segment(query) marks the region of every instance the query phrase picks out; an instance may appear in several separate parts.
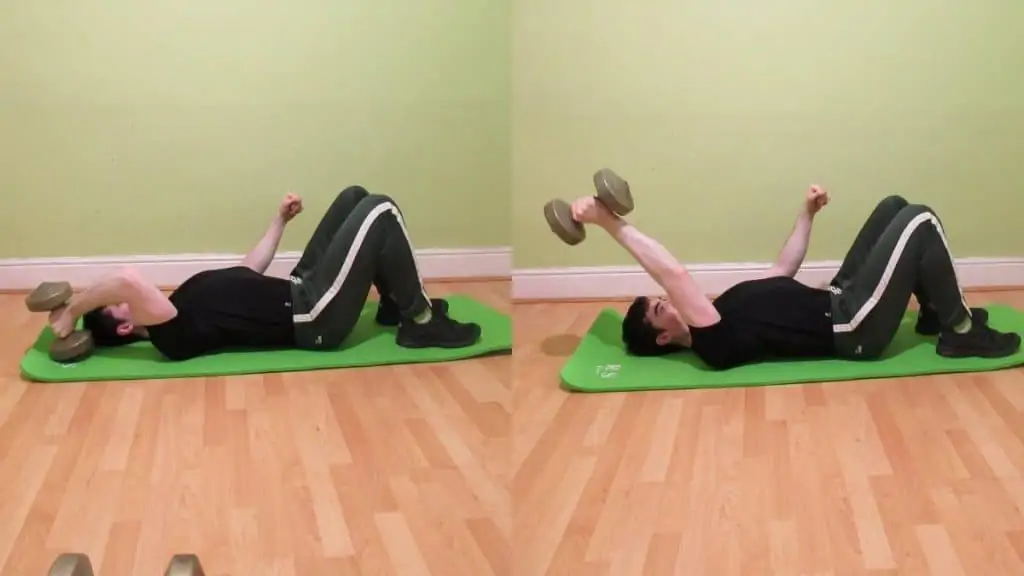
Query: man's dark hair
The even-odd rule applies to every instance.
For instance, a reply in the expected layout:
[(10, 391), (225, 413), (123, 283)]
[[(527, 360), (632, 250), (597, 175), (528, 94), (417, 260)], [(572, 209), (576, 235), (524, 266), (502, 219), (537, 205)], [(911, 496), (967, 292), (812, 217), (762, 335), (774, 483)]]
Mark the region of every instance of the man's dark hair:
[(134, 333), (122, 336), (116, 330), (121, 323), (102, 307), (91, 311), (82, 316), (83, 328), (91, 333), (95, 346), (111, 347), (122, 346), (143, 340), (141, 336)]
[(646, 315), (649, 299), (642, 296), (635, 299), (629, 307), (622, 323), (622, 339), (629, 353), (638, 356), (660, 356), (683, 350), (683, 346), (674, 343), (662, 345), (656, 341), (660, 331), (648, 322)]

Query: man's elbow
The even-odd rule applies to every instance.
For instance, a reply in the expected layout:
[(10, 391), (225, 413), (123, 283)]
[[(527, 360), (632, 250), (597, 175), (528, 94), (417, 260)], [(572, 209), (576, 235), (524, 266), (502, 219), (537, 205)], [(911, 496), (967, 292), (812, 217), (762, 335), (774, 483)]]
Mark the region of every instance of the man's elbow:
[(120, 286), (128, 289), (140, 287), (144, 281), (142, 276), (136, 268), (128, 266), (126, 266), (117, 271), (114, 277)]
[(148, 326), (162, 323), (171, 319), (177, 314), (177, 310), (159, 288), (141, 275), (138, 271), (132, 268), (125, 268), (117, 273), (117, 292), (120, 296), (122, 301), (126, 302), (132, 307), (136, 323), (142, 326)]
[(793, 277), (799, 272), (799, 266), (788, 264), (784, 262), (778, 262), (769, 269), (767, 276), (772, 277), (784, 276), (787, 277)]

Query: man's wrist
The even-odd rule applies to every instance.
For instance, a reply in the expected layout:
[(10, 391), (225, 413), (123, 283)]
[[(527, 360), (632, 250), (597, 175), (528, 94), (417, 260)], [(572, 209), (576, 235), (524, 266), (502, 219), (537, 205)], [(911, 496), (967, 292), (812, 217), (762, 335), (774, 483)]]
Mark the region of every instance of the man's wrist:
[(613, 234), (625, 224), (625, 221), (615, 214), (611, 214), (602, 218), (598, 223), (601, 228), (605, 229), (608, 233)]
[(66, 313), (70, 315), (75, 323), (90, 310), (83, 310), (81, 294), (74, 294), (66, 306)]

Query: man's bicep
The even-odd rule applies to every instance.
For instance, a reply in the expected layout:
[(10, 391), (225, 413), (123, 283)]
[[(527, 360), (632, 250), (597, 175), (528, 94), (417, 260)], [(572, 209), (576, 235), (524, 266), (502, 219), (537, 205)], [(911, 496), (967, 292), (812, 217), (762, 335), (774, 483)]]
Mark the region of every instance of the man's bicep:
[(689, 325), (695, 327), (703, 327), (715, 324), (721, 320), (721, 316), (709, 297), (702, 292), (699, 285), (683, 270), (679, 275), (667, 280), (664, 287), (670, 300), (682, 316), (684, 321)]
[(150, 326), (164, 323), (174, 318), (177, 314), (177, 309), (167, 296), (154, 284), (132, 273), (129, 277), (130, 294), (128, 300), (135, 323), (141, 326)]
[(792, 268), (788, 267), (781, 262), (777, 262), (761, 274), (761, 278), (786, 277), (794, 277), (798, 270), (793, 270)]

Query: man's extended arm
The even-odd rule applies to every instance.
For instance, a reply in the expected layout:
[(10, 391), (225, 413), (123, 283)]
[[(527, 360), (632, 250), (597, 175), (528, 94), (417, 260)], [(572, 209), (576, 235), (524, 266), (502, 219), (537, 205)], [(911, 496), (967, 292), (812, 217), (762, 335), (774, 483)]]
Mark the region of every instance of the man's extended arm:
[(710, 326), (720, 321), (720, 314), (686, 270), (671, 253), (658, 242), (642, 233), (633, 226), (617, 216), (611, 215), (601, 224), (615, 240), (627, 250), (647, 272), (665, 291), (670, 300), (688, 325), (696, 327)]
[(256, 245), (251, 249), (242, 262), (242, 265), (248, 267), (261, 274), (265, 273), (275, 256), (286, 226), (284, 219), (280, 215), (276, 215), (271, 221), (264, 235)]
[(806, 196), (803, 208), (797, 218), (790, 236), (780, 252), (775, 264), (768, 271), (767, 276), (784, 276), (793, 277), (801, 269), (808, 248), (815, 215), (828, 204), (830, 199), (827, 191), (819, 185), (812, 185)]
[(813, 215), (803, 210), (797, 218), (791, 233), (779, 254), (775, 263), (768, 272), (768, 276), (786, 276), (793, 277), (800, 270), (808, 249), (813, 223)]
[(159, 288), (144, 279), (131, 269), (126, 269), (101, 278), (84, 291), (73, 296), (68, 306), (68, 310), (74, 321), (94, 309), (126, 302), (131, 310), (134, 323), (140, 326), (150, 326), (163, 323), (177, 316), (177, 310)]
[(248, 267), (261, 274), (265, 273), (275, 256), (287, 224), (293, 218), (301, 212), (303, 208), (301, 199), (297, 194), (287, 193), (281, 203), (277, 213), (271, 221), (265, 233), (258, 243), (252, 248), (242, 261), (242, 265)]

